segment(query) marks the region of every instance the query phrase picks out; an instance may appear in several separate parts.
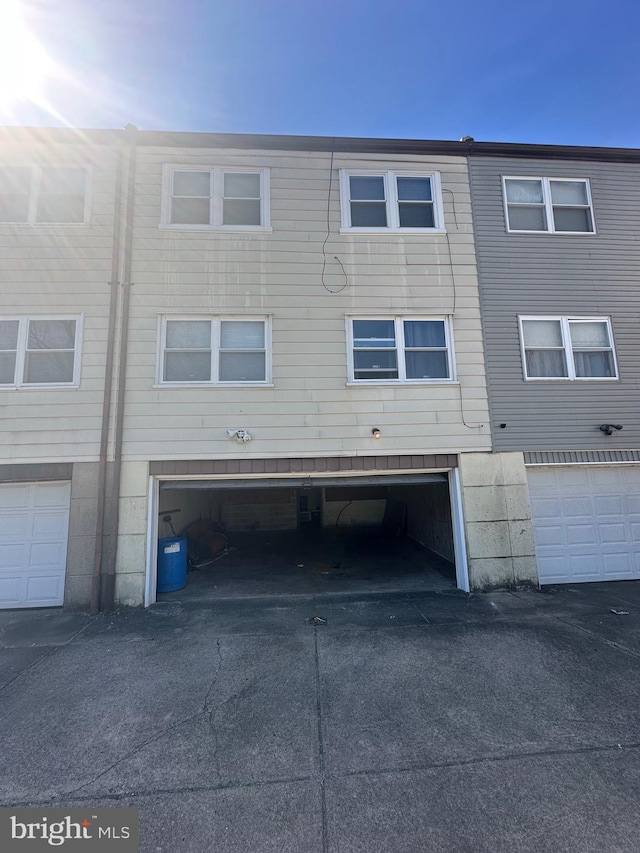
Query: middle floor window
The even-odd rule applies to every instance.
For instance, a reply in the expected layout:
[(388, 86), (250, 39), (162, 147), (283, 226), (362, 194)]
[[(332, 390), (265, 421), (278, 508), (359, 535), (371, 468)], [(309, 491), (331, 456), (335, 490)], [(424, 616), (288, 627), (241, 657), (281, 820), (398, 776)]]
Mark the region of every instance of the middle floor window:
[(444, 231), (439, 177), (438, 173), (423, 174), (399, 173), (391, 171), (377, 172), (351, 172), (342, 169), (340, 173), (341, 191), (342, 231), (417, 233)]
[(601, 317), (520, 316), (519, 320), (524, 372), (526, 380), (552, 379), (577, 380), (618, 379), (610, 317)]
[(159, 368), (159, 383), (164, 384), (180, 385), (189, 384), (268, 384), (270, 380), (270, 323), (267, 317), (226, 317), (179, 316), (162, 318), (160, 339)]
[(161, 226), (184, 229), (243, 231), (269, 230), (269, 170), (265, 168), (230, 167), (226, 168), (210, 168), (164, 165), (164, 187)]
[(421, 382), (453, 379), (453, 361), (451, 347), (449, 321), (446, 317), (351, 317), (346, 320), (349, 345), (349, 380), (353, 382)]

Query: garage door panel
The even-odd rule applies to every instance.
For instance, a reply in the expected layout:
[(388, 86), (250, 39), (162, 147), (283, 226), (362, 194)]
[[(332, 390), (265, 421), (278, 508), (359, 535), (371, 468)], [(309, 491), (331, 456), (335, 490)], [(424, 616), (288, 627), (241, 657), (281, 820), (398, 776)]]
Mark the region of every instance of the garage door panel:
[(569, 561), (571, 577), (575, 581), (593, 581), (599, 579), (601, 572), (600, 556), (591, 552), (581, 554), (574, 554), (569, 557)]
[(63, 510), (58, 510), (54, 512), (49, 511), (45, 512), (36, 510), (33, 515), (32, 533), (32, 537), (36, 539), (52, 539), (64, 537), (66, 528), (68, 527), (68, 513)]
[(588, 476), (588, 480), (590, 484), (595, 486), (602, 491), (609, 491), (613, 493), (618, 493), (624, 490), (625, 486), (625, 481), (621, 469), (613, 467), (602, 466), (591, 469), (585, 469)]
[(597, 494), (593, 500), (593, 509), (598, 516), (621, 516), (625, 515), (627, 508), (626, 502), (623, 495), (619, 495), (615, 496), (609, 495), (602, 496)]
[(9, 540), (9, 541), (18, 539), (23, 540), (29, 537), (31, 525), (31, 515), (27, 512), (4, 512), (0, 508), (0, 542)]
[[(527, 471), (532, 498), (531, 504), (539, 577), (541, 584), (640, 578), (640, 467), (586, 466), (582, 468), (532, 468)], [(552, 506), (557, 511), (553, 520), (549, 517)]]
[(542, 548), (551, 547), (563, 547), (566, 543), (566, 530), (562, 525), (555, 523), (544, 523), (541, 521), (536, 531), (536, 544)]
[(565, 518), (582, 519), (591, 519), (593, 516), (593, 504), (590, 498), (583, 497), (579, 498), (567, 498), (561, 502), (562, 513)]
[(577, 546), (592, 545), (596, 545), (598, 542), (597, 532), (593, 524), (577, 524), (570, 522), (566, 526), (567, 536), (567, 544), (570, 546), (579, 545)]
[(29, 546), (27, 542), (13, 542), (9, 543), (0, 543), (0, 576), (3, 576), (5, 571), (10, 572), (19, 570), (24, 564)]
[(30, 486), (27, 484), (10, 484), (0, 488), (0, 510), (16, 510), (20, 508), (25, 508), (29, 506)]
[(30, 576), (26, 582), (26, 590), (25, 597), (29, 605), (34, 606), (47, 606), (54, 605), (60, 602), (63, 596), (64, 588), (63, 578), (62, 580), (58, 574), (40, 574)]
[(629, 532), (627, 526), (623, 523), (612, 523), (600, 522), (598, 525), (598, 532), (600, 541), (603, 545), (615, 543), (623, 544), (629, 540)]
[(37, 542), (30, 545), (29, 563), (31, 570), (40, 570), (45, 569), (49, 571), (53, 570), (55, 566), (60, 566), (62, 561), (66, 558), (66, 543), (56, 542)]
[(69, 498), (69, 483), (44, 483), (38, 484), (38, 488), (32, 491), (32, 500), (31, 504), (34, 508), (57, 507), (67, 506)]
[(543, 519), (558, 519), (561, 515), (561, 502), (559, 498), (532, 497), (530, 498), (532, 508), (535, 508), (536, 517)]
[(564, 554), (560, 555), (548, 554), (544, 556), (546, 574), (548, 578), (545, 583), (561, 583), (566, 574), (567, 569)]
[(0, 485), (0, 608), (57, 606), (63, 604), (70, 501), (70, 482), (29, 483)]
[(607, 552), (603, 552), (603, 558), (602, 562), (603, 568), (603, 572), (607, 579), (614, 577), (618, 579), (630, 579), (634, 576), (638, 563), (637, 554)]
[(16, 607), (23, 597), (21, 594), (24, 583), (23, 578), (17, 575), (13, 576), (6, 576), (0, 577), (0, 599), (4, 607)]

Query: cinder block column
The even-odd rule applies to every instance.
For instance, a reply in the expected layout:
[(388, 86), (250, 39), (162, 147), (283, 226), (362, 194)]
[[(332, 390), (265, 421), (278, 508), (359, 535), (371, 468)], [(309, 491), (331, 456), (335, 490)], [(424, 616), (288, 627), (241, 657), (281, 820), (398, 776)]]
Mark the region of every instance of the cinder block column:
[(97, 516), (98, 463), (74, 463), (71, 484), (71, 496), (65, 584), (65, 609), (88, 609), (90, 605), (92, 575), (94, 566)]
[(503, 587), (537, 586), (538, 580), (526, 471), (523, 454), (519, 452), (499, 453), (466, 453), (459, 456), (470, 585), (472, 590), (485, 590)]
[(136, 461), (123, 462), (120, 494), (118, 544), (116, 567), (115, 599), (118, 606), (142, 606), (144, 602), (146, 559), (148, 504), (148, 463)]

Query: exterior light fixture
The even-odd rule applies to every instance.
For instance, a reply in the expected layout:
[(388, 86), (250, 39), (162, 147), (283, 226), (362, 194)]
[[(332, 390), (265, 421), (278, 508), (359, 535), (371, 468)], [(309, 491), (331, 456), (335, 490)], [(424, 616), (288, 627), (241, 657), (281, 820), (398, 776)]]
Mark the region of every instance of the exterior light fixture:
[(600, 431), (609, 436), (613, 435), (613, 429), (618, 431), (623, 429), (623, 425), (617, 424), (602, 424), (599, 428)]
[(381, 432), (379, 428), (373, 428), (371, 431), (372, 435), (374, 439), (380, 439), (381, 437)]

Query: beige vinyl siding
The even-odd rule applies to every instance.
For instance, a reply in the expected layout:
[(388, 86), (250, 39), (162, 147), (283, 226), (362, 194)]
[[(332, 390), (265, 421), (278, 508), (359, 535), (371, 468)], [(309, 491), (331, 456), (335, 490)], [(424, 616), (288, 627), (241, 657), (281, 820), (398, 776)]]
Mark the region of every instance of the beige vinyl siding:
[[(325, 285), (332, 290), (342, 289), (346, 279), (334, 255), (340, 257), (349, 281), (340, 293), (329, 293), (322, 286), (323, 244), (326, 239), (330, 154), (184, 149), (144, 149), (139, 151), (133, 270), (132, 308), (125, 418), (125, 458), (136, 459), (344, 455), (479, 450), (489, 448), (488, 419), (467, 167), (464, 158), (335, 154), (331, 182), (330, 231), (326, 246)], [(155, 388), (158, 317), (171, 314), (271, 315), (273, 345), (273, 387)], [(438, 384), (347, 386), (346, 315), (448, 315), (454, 308), (453, 335), (459, 384)], [(271, 233), (209, 232), (159, 229), (162, 167), (166, 162), (178, 165), (269, 167), (271, 180)], [(448, 234), (340, 234), (339, 169), (440, 171)], [(248, 428), (253, 442), (240, 446), (225, 435), (228, 428)], [(383, 431), (379, 442), (370, 436), (373, 426)], [(464, 401), (465, 428), (461, 419), (461, 390)], [(456, 230), (451, 193), (455, 196)]]
[(0, 289), (2, 293), (0, 316), (14, 315), (27, 316), (83, 315), (82, 351), (79, 388), (52, 388), (0, 390), (0, 402), (3, 414), (3, 428), (0, 432), (0, 460), (3, 464), (56, 461), (92, 461), (98, 456), (104, 378), (113, 231), (115, 150), (107, 146), (50, 145), (45, 147), (0, 149), (0, 165), (84, 165), (90, 168), (91, 221), (85, 225), (0, 224)]
[[(640, 446), (640, 424), (638, 320), (640, 313), (640, 240), (640, 164), (628, 163), (471, 157), (471, 168), (484, 326), (495, 448), (499, 450), (548, 450), (629, 448)], [(521, 315), (610, 316), (618, 364), (619, 381), (524, 381), (516, 316)], [(515, 234), (506, 233), (501, 181), (501, 175), (576, 177), (590, 179), (596, 233), (571, 235)], [(597, 428), (602, 423), (623, 423), (624, 430), (605, 437)]]

